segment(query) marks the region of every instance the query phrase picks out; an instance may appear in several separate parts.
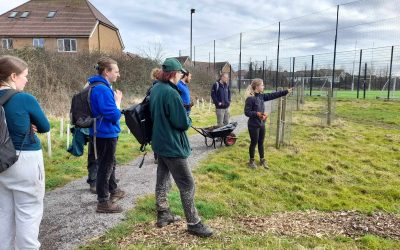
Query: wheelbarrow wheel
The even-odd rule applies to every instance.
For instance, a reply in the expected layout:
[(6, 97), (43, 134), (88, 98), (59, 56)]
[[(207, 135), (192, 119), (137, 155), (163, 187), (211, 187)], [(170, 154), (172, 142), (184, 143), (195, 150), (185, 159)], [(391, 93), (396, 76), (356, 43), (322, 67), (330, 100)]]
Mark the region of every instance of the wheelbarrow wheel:
[(227, 137), (224, 138), (224, 144), (227, 146), (231, 146), (235, 144), (237, 139), (235, 134), (234, 133), (230, 133)]

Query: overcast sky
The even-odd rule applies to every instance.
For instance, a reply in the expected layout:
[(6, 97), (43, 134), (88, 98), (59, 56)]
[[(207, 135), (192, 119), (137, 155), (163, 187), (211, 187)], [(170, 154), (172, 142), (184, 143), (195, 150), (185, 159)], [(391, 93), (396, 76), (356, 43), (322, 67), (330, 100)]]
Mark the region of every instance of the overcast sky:
[[(338, 51), (392, 45), (399, 40), (399, 26), (400, 0), (372, 0), (349, 3), (343, 0), (283, 0), (267, 1), (256, 0), (252, 1), (234, 0), (190, 0), (186, 1), (166, 0), (141, 0), (129, 1), (89, 0), (97, 8), (113, 23), (118, 27), (125, 45), (125, 51), (139, 53), (145, 49), (153, 47), (155, 43), (161, 43), (166, 56), (177, 56), (180, 50), (183, 55), (189, 55), (190, 33), (190, 9), (195, 8), (196, 12), (193, 16), (193, 44), (196, 48), (196, 59), (206, 61), (210, 57), (213, 61), (213, 40), (216, 39), (217, 62), (225, 59), (238, 61), (239, 33), (243, 32), (243, 55), (258, 60), (262, 60), (269, 55), (269, 59), (276, 57), (276, 45), (278, 25), (278, 21), (282, 21), (281, 28), (281, 58), (319, 53), (333, 53), (336, 16), (336, 5), (341, 3), (339, 28), (345, 28), (339, 30), (338, 41)], [(25, 2), (24, 0), (1, 0), (0, 7), (1, 14)], [(382, 20), (371, 25), (366, 23)]]

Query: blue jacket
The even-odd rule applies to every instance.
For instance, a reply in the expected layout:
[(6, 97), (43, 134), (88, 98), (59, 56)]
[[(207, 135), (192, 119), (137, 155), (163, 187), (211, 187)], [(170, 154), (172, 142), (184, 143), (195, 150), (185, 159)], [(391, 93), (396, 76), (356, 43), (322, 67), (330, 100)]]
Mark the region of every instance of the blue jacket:
[[(97, 131), (96, 137), (101, 138), (117, 138), (121, 130), (120, 127), (120, 123), (121, 111), (117, 108), (116, 103), (114, 97), (114, 93), (109, 82), (106, 79), (99, 75), (95, 75), (88, 79), (89, 85), (98, 82), (105, 83), (96, 86), (92, 88), (90, 99), (91, 105), (92, 117), (96, 117), (97, 119), (96, 123)], [(90, 128), (90, 136), (93, 136), (93, 128)]]
[(211, 97), (216, 107), (216, 109), (225, 109), (229, 107), (230, 105), (231, 99), (231, 95), (229, 85), (221, 83), (218, 80), (217, 82), (213, 84), (211, 91)]
[[(23, 92), (16, 94), (3, 105), (5, 111), (6, 121), (10, 136), (15, 148), (17, 151), (21, 150), (22, 145), (22, 151), (35, 151), (41, 149), (41, 144), (39, 138), (31, 130), (31, 124), (34, 124), (37, 128), (39, 133), (44, 133), (50, 131), (50, 124), (46, 116), (40, 106), (35, 97), (30, 94)], [(7, 90), (0, 90), (0, 97), (4, 95)]]
[(177, 85), (178, 90), (180, 91), (180, 95), (182, 99), (182, 101), (187, 112), (189, 113), (191, 109), (190, 106), (191, 101), (190, 98), (190, 91), (188, 86), (181, 80), (180, 80)]

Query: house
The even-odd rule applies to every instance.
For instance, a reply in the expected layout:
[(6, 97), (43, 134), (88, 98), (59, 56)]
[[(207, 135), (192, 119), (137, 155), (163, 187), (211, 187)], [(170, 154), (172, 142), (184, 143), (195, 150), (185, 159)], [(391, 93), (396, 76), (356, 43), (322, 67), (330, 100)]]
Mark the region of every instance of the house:
[(1, 48), (6, 49), (18, 49), (26, 47), (36, 47), (43, 48), (50, 51), (67, 52), (97, 51), (106, 52), (122, 52), (124, 48), (123, 42), (117, 27), (111, 22), (91, 4), (89, 0), (31, 0), (1, 15), (0, 16), (0, 32)]

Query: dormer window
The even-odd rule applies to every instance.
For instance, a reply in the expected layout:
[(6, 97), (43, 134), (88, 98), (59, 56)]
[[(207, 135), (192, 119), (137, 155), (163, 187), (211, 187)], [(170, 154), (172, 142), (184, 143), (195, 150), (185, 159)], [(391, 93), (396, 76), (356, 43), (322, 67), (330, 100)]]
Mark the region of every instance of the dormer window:
[(25, 18), (29, 16), (30, 12), (28, 11), (24, 11), (20, 16), (20, 18)]
[(12, 11), (8, 17), (11, 18), (15, 18), (17, 16), (18, 12), (19, 11), (13, 11), (13, 13)]
[(47, 17), (48, 18), (52, 18), (56, 15), (56, 11), (49, 11)]

